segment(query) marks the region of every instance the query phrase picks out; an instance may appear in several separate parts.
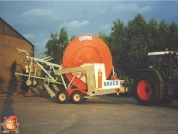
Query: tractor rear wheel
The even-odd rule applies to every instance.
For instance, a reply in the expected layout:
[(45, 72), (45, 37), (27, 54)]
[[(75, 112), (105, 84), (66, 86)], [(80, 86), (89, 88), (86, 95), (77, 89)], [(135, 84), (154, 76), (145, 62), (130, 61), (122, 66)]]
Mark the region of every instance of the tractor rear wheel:
[(160, 102), (160, 104), (168, 104), (172, 103), (175, 99), (175, 97), (173, 96), (171, 96), (165, 99), (162, 99)]
[(136, 79), (135, 84), (135, 91), (134, 89), (135, 97), (136, 101), (141, 105), (158, 105), (159, 103), (160, 98), (159, 95), (159, 83), (157, 83), (151, 75), (146, 73), (142, 73), (144, 74), (140, 74), (138, 78)]
[(63, 104), (68, 102), (69, 100), (69, 96), (67, 91), (63, 90), (62, 90), (58, 92), (56, 97), (58, 102), (58, 103), (62, 103)]

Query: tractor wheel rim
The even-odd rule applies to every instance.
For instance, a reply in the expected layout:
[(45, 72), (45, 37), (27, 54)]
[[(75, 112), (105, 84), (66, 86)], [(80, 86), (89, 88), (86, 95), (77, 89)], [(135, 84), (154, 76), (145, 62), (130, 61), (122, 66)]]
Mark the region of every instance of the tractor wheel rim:
[(147, 100), (151, 97), (153, 89), (152, 91), (152, 87), (150, 82), (146, 80), (142, 80), (138, 83), (137, 88), (137, 93), (139, 98), (143, 100)]
[(66, 99), (66, 95), (63, 93), (62, 92), (59, 96), (59, 98), (62, 102), (63, 101)]
[(74, 97), (75, 102), (76, 101), (80, 101), (80, 99), (81, 99), (79, 94), (75, 94)]

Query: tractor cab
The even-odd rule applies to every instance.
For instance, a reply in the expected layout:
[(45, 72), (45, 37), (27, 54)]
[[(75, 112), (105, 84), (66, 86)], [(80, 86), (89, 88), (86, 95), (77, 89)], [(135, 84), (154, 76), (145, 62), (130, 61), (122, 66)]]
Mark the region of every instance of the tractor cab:
[(149, 52), (148, 55), (148, 66), (150, 69), (154, 69), (158, 70), (160, 74), (164, 79), (164, 80), (168, 80), (172, 81), (176, 80), (177, 82), (178, 78), (178, 52), (170, 51), (162, 51), (160, 52)]

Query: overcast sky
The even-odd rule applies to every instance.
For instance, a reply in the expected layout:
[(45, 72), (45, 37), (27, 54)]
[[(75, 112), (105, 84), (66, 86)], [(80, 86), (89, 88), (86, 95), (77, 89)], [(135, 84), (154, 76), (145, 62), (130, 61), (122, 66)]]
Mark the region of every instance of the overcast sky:
[(3, 19), (28, 40), (35, 45), (35, 51), (40, 52), (45, 50), (45, 46), (50, 37), (50, 32), (55, 33), (59, 33), (62, 27), (66, 28), (69, 38), (73, 35), (78, 36), (85, 34), (92, 34), (97, 35), (101, 31), (108, 34), (110, 32), (113, 21), (119, 19), (126, 24), (128, 21), (133, 19), (137, 14), (142, 14), (147, 21), (154, 18), (159, 22), (163, 19), (168, 23), (174, 22), (178, 24), (178, 1), (131, 1), (83, 1), (37, 1), (4, 1), (0, 0), (0, 17)]

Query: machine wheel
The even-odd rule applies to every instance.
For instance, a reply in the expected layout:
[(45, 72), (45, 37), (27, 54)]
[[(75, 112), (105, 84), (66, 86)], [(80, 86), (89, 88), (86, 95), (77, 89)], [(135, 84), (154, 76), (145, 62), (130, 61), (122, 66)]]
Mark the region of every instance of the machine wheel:
[(62, 103), (63, 104), (68, 102), (69, 98), (68, 92), (64, 90), (62, 90), (58, 92), (56, 96), (58, 103)]
[(158, 105), (159, 103), (160, 98), (159, 95), (159, 85), (153, 78), (150, 74), (144, 73), (140, 75), (135, 82), (135, 89), (134, 94), (135, 92), (135, 98), (137, 102), (141, 105)]
[(79, 104), (83, 102), (84, 98), (84, 96), (82, 92), (78, 90), (75, 90), (71, 95), (71, 102), (75, 104)]
[(35, 79), (32, 80), (32, 85), (35, 86), (38, 84), (38, 81)]
[(27, 80), (26, 83), (27, 86), (31, 86), (32, 85), (32, 81), (31, 80)]
[(88, 99), (89, 98), (84, 98), (83, 100), (85, 103)]

